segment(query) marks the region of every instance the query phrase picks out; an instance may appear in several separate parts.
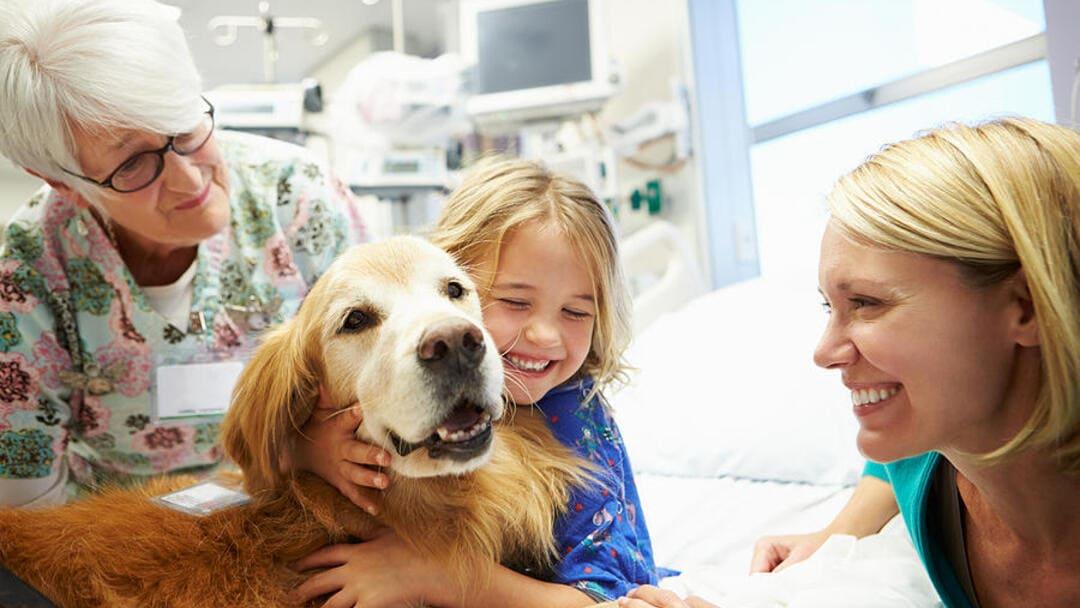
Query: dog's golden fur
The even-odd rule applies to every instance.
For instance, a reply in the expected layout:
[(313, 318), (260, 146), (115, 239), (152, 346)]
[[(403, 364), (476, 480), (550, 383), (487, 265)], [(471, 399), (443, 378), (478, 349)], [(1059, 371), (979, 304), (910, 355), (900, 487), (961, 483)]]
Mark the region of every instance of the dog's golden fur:
[[(552, 436), (541, 416), (528, 409), (511, 412), (495, 425), (490, 457), (479, 469), (442, 475), (439, 462), (414, 464), (427, 456), (412, 455), (414, 472), (428, 465), (433, 476), (407, 476), (391, 468), (392, 487), (384, 493), (378, 522), (350, 503), (335, 489), (311, 474), (292, 475), (282, 471), (281, 461), (316, 402), (320, 382), (339, 403), (361, 402), (366, 426), (393, 406), (395, 375), (376, 387), (361, 367), (369, 364), (377, 375), (386, 373), (395, 363), (376, 359), (383, 335), (341, 337), (334, 334), (336, 301), (358, 297), (392, 317), (387, 291), (411, 298), (417, 292), (403, 289), (433, 268), (460, 273), (442, 252), (416, 239), (398, 239), (352, 249), (332, 266), (309, 294), (296, 318), (269, 333), (240, 378), (223, 430), (225, 450), (243, 470), (245, 487), (253, 496), (252, 503), (199, 518), (161, 507), (148, 499), (192, 482), (181, 477), (156, 480), (139, 489), (114, 489), (75, 504), (44, 510), (0, 510), (0, 562), (62, 606), (98, 606), (121, 607), (284, 606), (299, 577), (287, 564), (323, 545), (366, 536), (386, 524), (416, 550), (455, 566), (464, 594), (470, 585), (481, 584), (495, 562), (542, 569), (556, 558), (551, 525), (568, 503), (570, 487), (587, 481), (587, 466)], [(479, 322), (479, 303), (471, 293), (466, 302), (456, 303), (463, 315)], [(363, 437), (390, 447), (387, 437)], [(454, 276), (471, 289), (467, 278)]]

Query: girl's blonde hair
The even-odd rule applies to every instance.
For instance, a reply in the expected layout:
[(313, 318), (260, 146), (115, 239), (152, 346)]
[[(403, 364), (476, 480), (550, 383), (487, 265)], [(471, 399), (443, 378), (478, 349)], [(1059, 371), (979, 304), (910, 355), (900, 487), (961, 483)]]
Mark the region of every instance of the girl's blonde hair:
[(887, 146), (840, 180), (828, 197), (833, 221), (849, 238), (870, 246), (927, 255), (959, 264), (968, 283), (976, 288), (997, 284), (1022, 269), (1032, 298), (1040, 338), (1041, 384), (1035, 410), (1020, 431), (1004, 446), (980, 457), (987, 463), (997, 462), (1028, 447), (1049, 447), (1056, 455), (1064, 472), (1080, 476), (1080, 134), (1067, 128), (1024, 118), (1006, 118), (974, 126), (948, 125), (911, 140)]
[[(448, 252), (472, 274), (485, 298), (494, 281), (502, 243), (514, 229), (534, 220), (549, 222), (562, 229), (590, 272), (597, 309), (590, 350), (579, 373), (591, 376), (599, 388), (614, 381), (625, 382), (627, 367), (622, 358), (631, 337), (630, 301), (618, 254), (618, 246), (613, 219), (605, 205), (597, 199), (591, 190), (579, 182), (550, 171), (537, 162), (490, 159), (475, 167), (450, 197), (430, 237), (431, 241)], [(486, 268), (488, 276), (479, 276)]]

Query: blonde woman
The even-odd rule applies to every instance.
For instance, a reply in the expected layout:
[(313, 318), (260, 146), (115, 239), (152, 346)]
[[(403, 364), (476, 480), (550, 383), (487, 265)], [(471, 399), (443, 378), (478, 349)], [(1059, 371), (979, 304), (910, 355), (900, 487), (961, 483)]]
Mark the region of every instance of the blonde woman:
[(553, 522), (560, 559), (552, 572), (517, 572), (499, 566), (487, 584), (464, 597), (446, 579), (443, 565), (426, 562), (390, 536), (366, 543), (329, 547), (301, 560), (299, 568), (331, 568), (310, 578), (298, 591), (298, 598), (306, 601), (327, 593), (333, 594), (328, 606), (394, 606), (416, 602), (441, 606), (584, 606), (616, 598), (637, 585), (657, 582), (648, 530), (643, 517), (630, 464), (616, 426), (600, 394), (600, 388), (622, 375), (622, 355), (629, 338), (629, 303), (618, 261), (615, 233), (609, 212), (586, 187), (527, 161), (501, 161), (476, 169), (452, 196), (431, 238), (467, 267), (479, 289), (484, 308), (484, 323), (501, 351), (506, 375), (506, 393), (518, 408), (535, 408), (543, 413), (554, 436), (597, 467), (599, 485), (574, 490), (565, 513)]
[[(818, 366), (838, 370), (852, 393), (860, 449), (872, 462), (852, 501), (826, 531), (804, 536), (765, 539), (758, 545), (754, 568), (767, 571), (810, 555), (830, 532), (864, 535), (877, 531), (899, 509), (945, 607), (954, 608), (1005, 606), (1080, 606), (1080, 413), (1080, 133), (1028, 119), (1003, 119), (974, 127), (950, 126), (885, 148), (838, 182), (829, 197), (832, 218), (822, 242), (819, 281), (831, 319), (814, 356)], [(682, 601), (648, 587), (621, 605), (683, 606)]]

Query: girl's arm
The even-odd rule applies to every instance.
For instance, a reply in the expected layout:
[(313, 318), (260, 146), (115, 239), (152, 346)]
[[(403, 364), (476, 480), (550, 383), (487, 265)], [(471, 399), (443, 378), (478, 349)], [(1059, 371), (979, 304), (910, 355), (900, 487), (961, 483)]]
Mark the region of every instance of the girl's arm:
[(442, 597), (438, 597), (433, 603), (442, 608), (477, 608), (514, 606), (516, 608), (577, 608), (596, 604), (594, 600), (578, 589), (565, 585), (540, 581), (514, 571), (498, 564), (489, 585), (468, 597), (464, 598), (448, 589)]
[(583, 592), (569, 586), (538, 581), (499, 565), (495, 565), (488, 583), (464, 592), (451, 577), (447, 566), (416, 554), (392, 532), (386, 531), (381, 535), (364, 543), (326, 547), (298, 561), (294, 566), (299, 571), (318, 568), (329, 568), (309, 578), (294, 592), (293, 599), (298, 602), (308, 602), (322, 596), (330, 596), (324, 608), (362, 606), (369, 608), (391, 607), (421, 603), (446, 608), (475, 608), (512, 606), (526, 608), (578, 608), (596, 603)]
[(643, 586), (633, 590), (624, 597), (618, 599), (616, 605), (620, 608), (719, 608), (713, 604), (694, 596), (683, 599), (671, 591), (660, 589), (654, 586)]
[(545, 399), (542, 409), (549, 417), (558, 413), (558, 420), (550, 426), (558, 440), (601, 468), (594, 484), (573, 490), (567, 512), (554, 524), (555, 539), (561, 555), (552, 580), (581, 589), (591, 597), (614, 599), (641, 585), (658, 583), (658, 572), (653, 559), (651, 540), (637, 490), (632, 466), (616, 422), (598, 397), (583, 405), (581, 400), (592, 386), (585, 384), (580, 395), (569, 394), (570, 400)]

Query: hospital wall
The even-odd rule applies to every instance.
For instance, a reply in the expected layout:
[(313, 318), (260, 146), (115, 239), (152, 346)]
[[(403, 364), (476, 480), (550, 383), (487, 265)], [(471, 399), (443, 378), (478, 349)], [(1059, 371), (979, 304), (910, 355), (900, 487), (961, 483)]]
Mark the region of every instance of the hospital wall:
[(23, 205), (38, 188), (42, 185), (41, 181), (28, 175), (20, 169), (14, 167), (12, 163), (6, 159), (0, 157), (0, 226), (5, 225), (18, 208)]
[[(620, 0), (606, 3), (609, 40), (612, 56), (619, 61), (623, 78), (622, 88), (607, 104), (601, 116), (606, 123), (614, 123), (629, 116), (649, 101), (668, 101), (672, 99), (671, 79), (688, 84), (692, 79), (688, 6), (684, 0), (664, 3), (665, 10), (658, 10), (656, 0)], [(697, 257), (698, 263), (705, 276), (709, 276), (704, 203), (700, 182), (698, 157), (694, 156), (676, 173), (669, 174), (639, 169), (624, 161), (617, 167), (622, 203), (619, 208), (619, 217), (624, 233), (634, 232), (648, 220), (644, 211), (634, 212), (629, 207), (629, 197), (634, 189), (643, 187), (647, 180), (660, 176), (666, 199), (660, 216), (676, 225)], [(649, 151), (652, 156), (642, 154), (643, 159), (652, 162), (665, 158), (671, 149), (671, 144), (662, 144)]]

